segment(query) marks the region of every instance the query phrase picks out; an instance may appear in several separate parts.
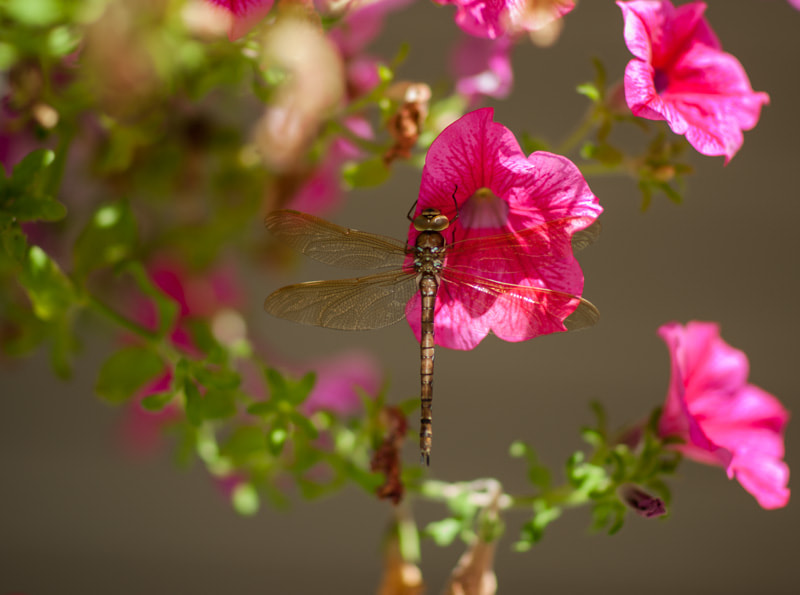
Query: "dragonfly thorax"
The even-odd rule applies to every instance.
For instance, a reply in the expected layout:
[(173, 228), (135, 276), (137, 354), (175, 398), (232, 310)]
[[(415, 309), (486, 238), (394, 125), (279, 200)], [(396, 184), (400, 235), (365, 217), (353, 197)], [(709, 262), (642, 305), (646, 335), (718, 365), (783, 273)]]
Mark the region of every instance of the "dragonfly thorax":
[(417, 237), (414, 252), (414, 266), (416, 273), (425, 273), (437, 275), (441, 272), (445, 255), (444, 244), (445, 246), (445, 240), (441, 233), (437, 231), (424, 231)]
[(420, 215), (414, 218), (412, 224), (417, 231), (423, 232), (427, 231), (440, 232), (446, 229), (450, 223), (449, 219), (437, 209), (431, 208), (427, 208), (422, 211)]

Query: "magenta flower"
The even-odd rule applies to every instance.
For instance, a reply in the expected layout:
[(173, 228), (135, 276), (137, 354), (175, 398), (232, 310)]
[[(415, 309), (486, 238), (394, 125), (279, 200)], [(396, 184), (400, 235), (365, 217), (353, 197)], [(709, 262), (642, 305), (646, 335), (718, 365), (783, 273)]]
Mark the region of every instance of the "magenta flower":
[[(449, 270), (470, 273), (496, 281), (553, 290), (560, 293), (533, 292), (529, 299), (545, 306), (536, 316), (508, 300), (495, 299), (464, 285), (456, 285), (443, 278), (436, 301), (435, 334), (437, 344), (454, 349), (472, 349), (491, 331), (505, 341), (522, 341), (544, 334), (566, 330), (563, 321), (576, 309), (583, 286), (583, 274), (572, 253), (570, 242), (573, 233), (590, 225), (602, 210), (577, 167), (565, 157), (538, 151), (526, 158), (510, 130), (492, 121), (493, 109), (484, 108), (466, 114), (443, 131), (433, 142), (427, 154), (416, 211), (434, 207), (453, 220), (457, 208), (458, 218), (446, 232), (448, 241), (512, 234), (499, 242), (488, 242), (478, 251), (450, 251), (444, 266)], [(420, 299), (417, 294), (407, 305), (407, 318), (418, 339), (420, 335)], [(409, 242), (412, 246), (418, 233), (411, 227)], [(491, 270), (486, 272), (483, 262), (490, 262)], [(503, 260), (489, 260), (497, 256)]]
[(232, 16), (232, 22), (228, 34), (231, 42), (243, 36), (268, 14), (274, 4), (274, 0), (206, 0), (219, 7)]
[[(337, 137), (330, 144), (320, 162), (302, 185), (288, 201), (286, 207), (313, 214), (322, 214), (338, 207), (343, 193), (342, 168), (346, 162), (364, 157), (364, 152), (349, 139), (342, 137)], [(351, 117), (344, 120), (343, 124), (355, 136), (366, 139), (373, 138), (373, 133), (369, 122), (361, 118)]]
[(788, 0), (790, 4), (790, 5), (799, 10), (800, 10), (800, 0)]
[(163, 429), (180, 418), (180, 408), (173, 402), (160, 411), (149, 411), (140, 406), (140, 401), (145, 397), (170, 390), (173, 376), (171, 370), (165, 370), (160, 376), (148, 383), (138, 396), (134, 404), (127, 407), (124, 415), (120, 422), (119, 437), (122, 449), (130, 456), (136, 458), (144, 458), (152, 456), (159, 452), (163, 446)]
[[(243, 300), (239, 285), (231, 268), (221, 267), (205, 274), (189, 274), (183, 266), (169, 259), (159, 259), (149, 265), (149, 274), (154, 284), (178, 304), (178, 316), (170, 337), (174, 345), (188, 352), (196, 352), (189, 333), (188, 322), (194, 317), (210, 317), (225, 307), (233, 308), (241, 304)], [(154, 330), (157, 326), (156, 306), (152, 301), (140, 298), (134, 304), (134, 317), (146, 327)]]
[(770, 102), (767, 94), (753, 91), (744, 69), (735, 57), (722, 51), (720, 43), (703, 16), (706, 5), (700, 1), (675, 7), (668, 0), (636, 0), (627, 2), (617, 1), (623, 13), (625, 43), (635, 58), (627, 64), (624, 79), (626, 101), (634, 115), (651, 120), (665, 120), (674, 132), (685, 136), (691, 145), (701, 153), (710, 156), (724, 155), (727, 163), (741, 147), (743, 140), (742, 131), (752, 129), (758, 121), (762, 104)]
[[(361, 53), (381, 32), (385, 16), (390, 12), (404, 8), (415, 0), (350, 0), (345, 11), (345, 15), (329, 33), (330, 38), (339, 48), (344, 58), (349, 59)], [(334, 6), (332, 10), (335, 15), (337, 2), (332, 1), (328, 3)], [(324, 14), (330, 12), (323, 7), (319, 10)]]
[(303, 403), (302, 410), (308, 416), (319, 410), (329, 411), (341, 415), (351, 414), (361, 409), (362, 402), (358, 390), (372, 397), (377, 396), (381, 383), (380, 367), (374, 357), (365, 352), (352, 351), (321, 359), (308, 367), (317, 374), (316, 382), (307, 400)]
[(509, 95), (513, 82), (513, 75), (510, 57), (512, 42), (507, 36), (492, 40), (466, 36), (457, 45), (451, 59), (451, 68), (457, 80), (456, 91), (467, 98), (469, 103), (473, 104), (483, 96), (488, 96), (501, 99)]
[(689, 322), (685, 327), (673, 322), (663, 325), (658, 331), (670, 351), (672, 366), (670, 386), (659, 426), (660, 436), (676, 436), (684, 440), (683, 444), (672, 446), (688, 457), (703, 463), (721, 466), (726, 469), (729, 478), (736, 478), (744, 488), (754, 496), (762, 507), (770, 509), (786, 506), (790, 494), (787, 484), (790, 470), (783, 460), (784, 451), (783, 432), (790, 415), (777, 399), (756, 386), (747, 383), (749, 367), (746, 354), (728, 345), (720, 337), (717, 323)]
[(438, 4), (445, 5), (452, 4), (457, 7), (455, 20), (458, 26), (467, 33), (474, 36), (494, 39), (506, 35), (513, 35), (525, 31), (536, 31), (545, 27), (570, 12), (575, 6), (574, 0), (434, 0)]

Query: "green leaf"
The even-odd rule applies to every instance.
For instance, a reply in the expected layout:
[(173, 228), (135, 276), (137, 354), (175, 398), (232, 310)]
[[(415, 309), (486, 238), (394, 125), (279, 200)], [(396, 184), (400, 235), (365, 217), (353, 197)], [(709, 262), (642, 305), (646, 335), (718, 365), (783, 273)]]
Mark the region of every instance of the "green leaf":
[(593, 521), (592, 525), (592, 529), (597, 531), (602, 530), (608, 526), (607, 531), (609, 535), (615, 534), (622, 528), (627, 510), (626, 506), (617, 499), (598, 503), (592, 510)]
[(275, 414), (278, 410), (273, 402), (269, 401), (258, 401), (248, 406), (246, 410), (248, 414), (261, 417), (266, 417)]
[[(205, 354), (207, 360), (212, 363), (218, 364), (222, 364), (226, 361), (227, 355), (225, 350), (219, 343), (213, 334), (208, 319), (188, 318), (183, 321), (187, 327), (193, 343)], [(231, 381), (229, 377), (228, 380), (220, 380), (220, 382)]]
[(8, 256), (17, 263), (23, 264), (27, 253), (28, 248), (27, 239), (21, 228), (15, 224), (5, 229), (0, 228), (0, 233), (2, 236), (3, 247)]
[(26, 155), (13, 169), (12, 179), (15, 186), (21, 189), (34, 185), (40, 172), (50, 166), (55, 159), (55, 154), (52, 150), (46, 149), (37, 149)]
[(308, 397), (315, 386), (317, 377), (315, 372), (308, 372), (295, 383), (289, 400), (296, 406), (302, 404)]
[(382, 184), (389, 178), (391, 171), (384, 162), (383, 158), (379, 156), (368, 159), (362, 162), (351, 162), (345, 165), (342, 171), (343, 181), (351, 188), (365, 188), (378, 186)]
[(52, 24), (62, 18), (62, 8), (60, 4), (57, 0), (6, 0), (5, 5), (5, 9), (11, 17), (17, 20), (22, 24), (36, 27), (40, 26), (44, 27)]
[(318, 431), (310, 420), (302, 414), (297, 412), (292, 412), (288, 414), (290, 420), (294, 426), (310, 440), (315, 440), (318, 436)]
[(158, 315), (158, 326), (156, 331), (159, 336), (164, 336), (173, 328), (179, 311), (177, 303), (164, 293), (154, 284), (141, 262), (130, 261), (124, 268), (133, 277), (139, 288), (144, 294), (153, 299), (155, 304)]
[(231, 498), (232, 504), (236, 512), (244, 516), (252, 516), (258, 512), (260, 505), (260, 501), (258, 493), (255, 487), (249, 483), (239, 483), (234, 489)]
[(264, 371), (270, 394), (270, 400), (274, 402), (286, 402), (294, 407), (303, 403), (308, 397), (313, 387), (316, 380), (316, 375), (311, 371), (298, 380), (294, 380), (287, 376), (282, 375), (278, 370), (270, 367), (265, 367)]
[(447, 518), (442, 520), (429, 523), (423, 531), (424, 534), (434, 540), (435, 543), (441, 547), (449, 546), (458, 536), (462, 530), (462, 523), (459, 519), (453, 518)]
[(210, 387), (202, 397), (203, 405), (203, 418), (211, 420), (217, 420), (230, 418), (236, 414), (236, 408), (233, 396), (231, 392)]
[(73, 316), (65, 316), (60, 318), (51, 326), (52, 336), (52, 344), (50, 352), (50, 358), (51, 364), (57, 376), (63, 379), (67, 379), (71, 377), (72, 371), (72, 356), (79, 348), (79, 343), (75, 335), (72, 325)]
[(550, 523), (559, 518), (562, 512), (561, 507), (552, 506), (548, 505), (544, 500), (537, 500), (534, 504), (534, 516), (521, 527), (520, 541), (514, 547), (519, 551), (523, 551), (530, 548), (530, 546), (539, 542), (543, 538), (545, 529)]
[(166, 405), (170, 403), (174, 397), (175, 393), (170, 391), (168, 392), (162, 392), (150, 394), (141, 400), (141, 407), (148, 411), (155, 412), (163, 410)]
[(22, 222), (39, 220), (54, 221), (63, 218), (66, 214), (66, 207), (47, 193), (45, 189), (49, 176), (45, 170), (53, 163), (55, 156), (52, 150), (40, 149), (30, 153), (15, 166), (10, 179), (0, 178), (0, 223), (14, 221)]
[(269, 430), (267, 434), (267, 447), (270, 453), (275, 456), (279, 456), (281, 453), (289, 437), (289, 432), (287, 427), (284, 424), (280, 423)]
[(204, 409), (202, 397), (197, 387), (193, 381), (187, 379), (184, 383), (185, 407), (186, 416), (191, 425), (195, 427), (201, 425), (204, 420)]
[(470, 520), (474, 517), (478, 510), (478, 506), (472, 501), (472, 497), (470, 491), (464, 490), (454, 497), (448, 499), (447, 503), (448, 507), (456, 517), (466, 520)]
[(540, 465), (530, 466), (528, 473), (528, 478), (531, 483), (543, 490), (549, 489), (552, 484), (552, 476), (550, 471), (545, 467)]
[(238, 388), (241, 382), (241, 376), (236, 372), (227, 368), (217, 367), (213, 369), (198, 364), (192, 371), (195, 378), (203, 387), (225, 390), (232, 390)]
[(32, 303), (34, 313), (41, 319), (48, 321), (65, 315), (67, 311), (75, 302), (76, 298), (71, 281), (65, 276), (57, 264), (39, 246), (32, 246), (27, 252), (19, 278), (20, 282), (26, 291)]
[(230, 458), (235, 464), (239, 465), (243, 464), (253, 457), (266, 452), (267, 448), (267, 444), (265, 432), (261, 428), (251, 425), (245, 425), (243, 426), (238, 426), (220, 449), (220, 455)]
[(113, 203), (105, 204), (98, 208), (75, 242), (74, 251), (75, 274), (79, 277), (84, 277), (90, 272), (101, 267), (113, 265), (127, 258), (133, 253), (137, 239), (136, 223), (129, 205), (125, 200)]
[(81, 36), (76, 30), (72, 30), (66, 26), (60, 26), (51, 30), (47, 37), (47, 44), (49, 52), (52, 56), (60, 57), (70, 53), (76, 49), (81, 41)]
[(113, 404), (120, 404), (132, 397), (135, 392), (164, 369), (164, 363), (158, 355), (148, 348), (132, 346), (123, 348), (112, 355), (101, 367), (95, 389), (98, 395), (105, 400)]
[(594, 83), (584, 83), (577, 86), (576, 90), (578, 93), (587, 97), (593, 102), (598, 104), (602, 99), (602, 92), (597, 87)]

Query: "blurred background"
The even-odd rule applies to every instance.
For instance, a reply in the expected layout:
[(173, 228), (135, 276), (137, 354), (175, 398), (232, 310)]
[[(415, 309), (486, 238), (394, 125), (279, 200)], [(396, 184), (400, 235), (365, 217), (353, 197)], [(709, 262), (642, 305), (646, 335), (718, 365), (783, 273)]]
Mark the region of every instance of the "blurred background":
[[(605, 208), (601, 240), (579, 255), (586, 279), (584, 295), (601, 310), (601, 323), (589, 330), (509, 344), (490, 337), (471, 352), (436, 351), (435, 441), (430, 476), (450, 481), (496, 476), (508, 490), (526, 490), (523, 465), (506, 454), (514, 438), (532, 443), (545, 462), (558, 469), (581, 444), (578, 429), (593, 420), (587, 403), (594, 398), (605, 404), (613, 427), (638, 420), (664, 399), (669, 375), (668, 353), (655, 331), (665, 321), (718, 320), (724, 340), (747, 353), (751, 364), (750, 381), (778, 397), (794, 413), (800, 406), (796, 376), (800, 325), (797, 226), (800, 215), (800, 110), (800, 13), (783, 0), (709, 1), (707, 16), (725, 48), (742, 62), (755, 90), (768, 92), (772, 100), (730, 164), (694, 153), (684, 204), (676, 205), (659, 196), (643, 214), (634, 181), (596, 176), (587, 180)], [(239, 517), (199, 465), (179, 471), (168, 450), (144, 460), (127, 456), (119, 441), (122, 411), (100, 402), (92, 395), (96, 374), (112, 338), (89, 332), (72, 381), (56, 380), (45, 355), (1, 362), (0, 462), (0, 593), (63, 594), (372, 593), (381, 579), (380, 546), (391, 507), (354, 488), (316, 503), (298, 501), (286, 512), (264, 507), (254, 518)], [(588, 533), (589, 511), (571, 511), (548, 528), (544, 541), (525, 554), (509, 550), (526, 515), (512, 512), (506, 516), (507, 530), (498, 547), (496, 565), (500, 593), (616, 593), (633, 590), (651, 593), (796, 593), (800, 588), (798, 532), (800, 519), (796, 501), (781, 510), (766, 511), (722, 470), (685, 461), (673, 483), (671, 517), (662, 521), (629, 517), (622, 532), (612, 537)], [(569, 131), (587, 105), (574, 86), (593, 78), (592, 57), (603, 60), (611, 79), (620, 78), (630, 57), (622, 38), (622, 16), (612, 1), (585, 0), (567, 17), (561, 38), (548, 50), (521, 43), (513, 53), (515, 85), (509, 100), (494, 102), (496, 120), (514, 131), (557, 139)], [(323, 355), (346, 349), (366, 349), (378, 356), (390, 379), (389, 399), (399, 402), (418, 393), (418, 347), (405, 324), (361, 334), (302, 327), (269, 317), (259, 307), (268, 292), (289, 283), (337, 273), (308, 265), (288, 276), (247, 270), (248, 326), (293, 357)], [(451, 9), (420, 1), (389, 18), (374, 51), (390, 57), (403, 40), (413, 44), (399, 77), (432, 82), (447, 77), (447, 50), (457, 33)], [(343, 208), (328, 218), (343, 225), (401, 238), (407, 233), (406, 213), (418, 190), (419, 170), (399, 164), (388, 186), (352, 192)], [(431, 593), (438, 593), (463, 550), (459, 543), (445, 549), (423, 541), (422, 573)], [(414, 512), (420, 527), (445, 515), (439, 504), (415, 502)], [(790, 422), (786, 440), (788, 466), (800, 460), (795, 424)], [(406, 462), (416, 464), (416, 446), (408, 443)]]

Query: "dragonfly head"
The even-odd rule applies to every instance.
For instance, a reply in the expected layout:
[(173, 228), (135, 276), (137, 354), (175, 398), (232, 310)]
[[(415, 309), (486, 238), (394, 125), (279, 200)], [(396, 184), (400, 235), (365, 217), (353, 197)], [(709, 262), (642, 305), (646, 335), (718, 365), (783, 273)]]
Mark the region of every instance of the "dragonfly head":
[(439, 232), (447, 229), (450, 223), (449, 219), (437, 209), (431, 208), (425, 208), (421, 214), (413, 219), (413, 226), (418, 231), (435, 231)]

